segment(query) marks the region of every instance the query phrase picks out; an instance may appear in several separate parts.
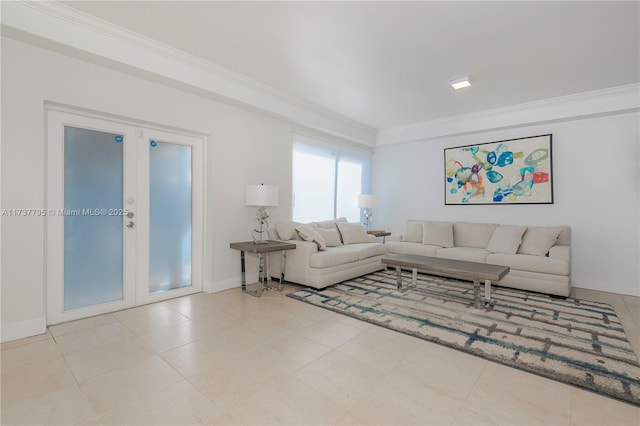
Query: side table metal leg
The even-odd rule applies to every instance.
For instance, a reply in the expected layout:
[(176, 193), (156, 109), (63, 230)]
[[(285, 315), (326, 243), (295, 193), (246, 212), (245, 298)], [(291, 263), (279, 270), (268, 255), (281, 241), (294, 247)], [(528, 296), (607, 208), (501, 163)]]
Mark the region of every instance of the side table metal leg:
[(281, 261), (281, 269), (280, 280), (279, 291), (282, 291), (283, 289), (284, 277), (285, 273), (286, 261), (286, 251), (282, 250)]
[(413, 268), (412, 273), (412, 286), (415, 287), (417, 286), (417, 268)]
[(266, 272), (264, 256), (262, 253), (258, 253), (259, 269), (259, 273), (257, 291), (257, 296), (260, 297), (265, 287), (265, 280)]
[(246, 285), (246, 280), (245, 259), (245, 252), (241, 250), (241, 288), (243, 292), (247, 292)]

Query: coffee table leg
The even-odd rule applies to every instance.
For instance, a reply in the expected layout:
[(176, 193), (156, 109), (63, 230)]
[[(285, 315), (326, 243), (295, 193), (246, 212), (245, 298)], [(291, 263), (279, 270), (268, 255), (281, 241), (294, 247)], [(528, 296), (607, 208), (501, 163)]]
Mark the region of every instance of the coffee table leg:
[(487, 301), (487, 303), (491, 301), (491, 280), (485, 280), (484, 297), (486, 303)]
[(474, 294), (475, 308), (480, 309), (482, 308), (482, 306), (480, 294), (480, 284), (479, 280), (474, 280), (473, 282), (474, 290)]
[(401, 268), (398, 266), (396, 266), (397, 282), (397, 289), (401, 289), (402, 287), (402, 279)]
[(417, 268), (413, 268), (412, 273), (412, 286), (415, 287), (417, 286)]

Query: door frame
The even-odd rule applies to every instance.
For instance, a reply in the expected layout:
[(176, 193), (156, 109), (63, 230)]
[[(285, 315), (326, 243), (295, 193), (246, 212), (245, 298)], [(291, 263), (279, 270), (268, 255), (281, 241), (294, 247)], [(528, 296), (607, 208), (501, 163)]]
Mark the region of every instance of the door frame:
[[(45, 204), (47, 212), (45, 223), (45, 310), (47, 325), (51, 325), (116, 311), (202, 291), (204, 279), (204, 244), (206, 208), (206, 146), (207, 139), (205, 135), (164, 126), (137, 121), (124, 117), (81, 109), (53, 103), (45, 103)], [(111, 302), (64, 311), (64, 216), (58, 213), (64, 209), (64, 136), (56, 133), (64, 131), (64, 124), (114, 133), (120, 133), (134, 143), (125, 143), (123, 208), (127, 208), (127, 194), (136, 194), (136, 224), (142, 224), (142, 229), (131, 233), (124, 229), (123, 251), (128, 255), (123, 260), (123, 299)], [(191, 286), (149, 295), (148, 277), (149, 211), (143, 211), (143, 206), (149, 207), (148, 144), (143, 142), (155, 137), (173, 143), (172, 137), (194, 142), (192, 153), (192, 209), (192, 275)], [(146, 174), (140, 165), (142, 161), (147, 163)], [(127, 162), (127, 158), (136, 160)]]

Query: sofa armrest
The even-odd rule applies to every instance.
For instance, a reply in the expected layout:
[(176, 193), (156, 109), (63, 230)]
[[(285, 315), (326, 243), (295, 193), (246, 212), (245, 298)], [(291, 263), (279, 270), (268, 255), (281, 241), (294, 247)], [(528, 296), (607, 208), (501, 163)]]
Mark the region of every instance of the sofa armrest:
[(571, 263), (571, 250), (569, 245), (557, 245), (550, 248), (549, 253), (549, 257), (552, 258), (562, 260), (566, 262), (570, 267)]
[(392, 233), (389, 237), (389, 241), (394, 241), (401, 242), (402, 240), (402, 234), (396, 234)]
[[(316, 242), (311, 242), (299, 240), (289, 240), (283, 242), (291, 243), (296, 245), (295, 249), (286, 251), (285, 280), (289, 280), (293, 282), (304, 283), (308, 283), (309, 262), (309, 258), (311, 254), (318, 252), (318, 248)], [(273, 252), (269, 254), (269, 264), (270, 274), (272, 277), (279, 278), (281, 270), (281, 252)]]

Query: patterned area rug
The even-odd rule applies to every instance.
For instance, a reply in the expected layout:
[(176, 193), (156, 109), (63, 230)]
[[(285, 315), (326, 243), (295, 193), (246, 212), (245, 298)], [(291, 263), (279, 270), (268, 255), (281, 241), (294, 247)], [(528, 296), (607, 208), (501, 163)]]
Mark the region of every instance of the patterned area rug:
[[(557, 299), (544, 295), (502, 288), (492, 288), (492, 303), (481, 309), (474, 308), (473, 287), (472, 283), (419, 274), (417, 287), (408, 289), (396, 290), (395, 271), (389, 270), (371, 274), (335, 285), (324, 290), (306, 289), (291, 293), (287, 296), (371, 323), (470, 353), (500, 363), (640, 406), (640, 364), (627, 339), (621, 323), (612, 307), (608, 304), (571, 298)], [(409, 273), (404, 276), (405, 286), (412, 279)]]

